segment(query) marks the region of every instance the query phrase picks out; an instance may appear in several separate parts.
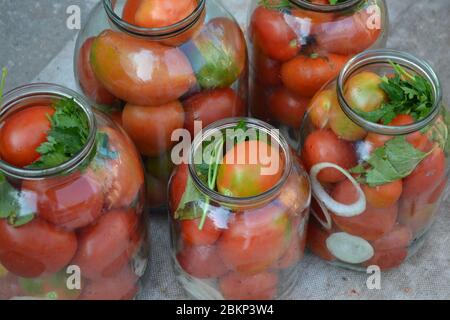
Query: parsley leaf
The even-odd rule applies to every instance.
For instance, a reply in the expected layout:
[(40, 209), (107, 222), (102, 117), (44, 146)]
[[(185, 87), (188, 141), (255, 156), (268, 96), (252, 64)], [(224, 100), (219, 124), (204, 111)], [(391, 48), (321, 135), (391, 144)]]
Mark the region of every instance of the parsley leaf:
[(26, 205), (22, 205), (22, 194), (11, 185), (3, 174), (0, 171), (0, 219), (7, 219), (9, 224), (15, 227), (19, 227), (24, 225), (33, 220), (36, 214), (25, 211), (28, 209)]
[(259, 5), (265, 8), (270, 9), (277, 9), (279, 10), (289, 8), (291, 7), (291, 4), (289, 0), (260, 0), (259, 3)]
[(402, 137), (396, 137), (388, 142), (382, 147), (375, 150), (366, 162), (350, 170), (350, 173), (361, 174), (360, 180), (372, 187), (383, 185), (406, 177), (411, 174), (424, 158), (426, 158), (433, 150), (428, 153), (426, 153), (414, 148), (403, 135)]
[(368, 121), (376, 123), (380, 122), (384, 124), (389, 124), (398, 114), (410, 114), (416, 121), (420, 121), (428, 116), (432, 109), (434, 101), (433, 96), (433, 91), (430, 83), (423, 77), (419, 75), (412, 75), (399, 65), (394, 63), (390, 62), (395, 72), (395, 76), (390, 78), (384, 75), (380, 87), (387, 95), (389, 100), (378, 109), (371, 112), (355, 111), (362, 117)]
[(41, 144), (36, 151), (42, 156), (36, 162), (29, 166), (30, 169), (45, 169), (55, 167), (69, 160), (79, 153), (86, 144), (89, 136), (89, 130), (88, 119), (82, 110), (73, 99), (61, 99), (55, 105), (55, 113), (49, 119), (51, 123), (51, 128), (48, 133), (47, 141)]

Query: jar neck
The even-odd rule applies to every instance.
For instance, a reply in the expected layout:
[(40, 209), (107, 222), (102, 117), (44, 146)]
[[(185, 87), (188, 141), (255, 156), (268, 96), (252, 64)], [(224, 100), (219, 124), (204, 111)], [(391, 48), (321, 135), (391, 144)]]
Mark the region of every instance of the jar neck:
[[(231, 207), (237, 207), (241, 208), (252, 207), (259, 203), (264, 203), (276, 197), (281, 189), (285, 184), (291, 173), (293, 167), (290, 149), (288, 144), (284, 137), (280, 134), (278, 130), (265, 122), (251, 118), (231, 118), (219, 121), (207, 127), (202, 133), (197, 135), (191, 146), (189, 160), (189, 172), (195, 185), (198, 190), (213, 201)], [(256, 196), (244, 198), (239, 198), (227, 196), (209, 188), (200, 178), (197, 173), (196, 164), (199, 164), (199, 160), (204, 161), (198, 158), (200, 152), (203, 158), (203, 151), (202, 146), (205, 141), (211, 141), (212, 137), (222, 134), (228, 129), (232, 130), (243, 121), (246, 123), (247, 127), (251, 133), (247, 136), (255, 136), (253, 133), (267, 137), (267, 141), (273, 146), (276, 146), (280, 152), (283, 163), (283, 174), (275, 186), (266, 192)]]
[(0, 171), (10, 177), (21, 179), (38, 180), (71, 173), (80, 167), (83, 162), (90, 156), (95, 147), (97, 127), (95, 117), (89, 103), (82, 96), (71, 90), (58, 85), (42, 83), (38, 83), (20, 87), (9, 92), (4, 96), (0, 107), (0, 123), (13, 114), (33, 106), (42, 105), (53, 105), (55, 100), (64, 99), (73, 99), (76, 104), (82, 109), (88, 121), (89, 131), (89, 135), (86, 144), (80, 152), (67, 162), (63, 163), (58, 166), (46, 169), (31, 169), (15, 167), (0, 159)]
[[(440, 81), (433, 69), (427, 62), (412, 55), (404, 52), (386, 49), (372, 50), (361, 53), (350, 60), (341, 71), (338, 77), (336, 86), (338, 99), (340, 105), (344, 113), (355, 123), (366, 130), (374, 133), (386, 135), (403, 135), (412, 133), (421, 130), (433, 122), (440, 112), (442, 104), (442, 94)], [(390, 63), (394, 63), (399, 65), (409, 72), (424, 77), (431, 85), (433, 97), (433, 106), (431, 111), (427, 117), (410, 125), (402, 126), (391, 126), (370, 122), (363, 118), (350, 107), (346, 100), (344, 92), (345, 85), (352, 76), (368, 68), (375, 69), (389, 68), (392, 69)]]
[(360, 4), (366, 0), (348, 0), (344, 2), (333, 5), (329, 4), (329, 5), (316, 4), (311, 2), (307, 0), (288, 0), (293, 4), (303, 9), (317, 12), (328, 13), (343, 11), (351, 9), (356, 7)]
[(120, 30), (129, 34), (136, 36), (148, 38), (155, 40), (165, 39), (174, 37), (185, 32), (194, 26), (202, 16), (206, 6), (206, 0), (198, 0), (198, 4), (195, 10), (186, 18), (172, 25), (158, 28), (146, 28), (137, 26), (129, 23), (122, 19), (115, 11), (115, 0), (103, 0), (103, 6), (110, 21)]

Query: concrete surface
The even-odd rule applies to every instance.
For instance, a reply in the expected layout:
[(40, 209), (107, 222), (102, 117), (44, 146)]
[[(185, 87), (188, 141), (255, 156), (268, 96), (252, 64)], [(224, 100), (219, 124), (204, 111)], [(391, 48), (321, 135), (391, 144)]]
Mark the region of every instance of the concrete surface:
[[(72, 66), (74, 39), (77, 32), (66, 29), (66, 11), (67, 5), (76, 4), (82, 8), (82, 18), (86, 19), (89, 9), (98, 1), (92, 0), (0, 0), (0, 66), (5, 65), (9, 67), (11, 72), (8, 80), (7, 89), (33, 81), (43, 81), (56, 82), (75, 89)], [(314, 257), (308, 256), (302, 264), (302, 280), (299, 285), (297, 298), (310, 299), (393, 299), (416, 298), (435, 299), (450, 298), (449, 282), (450, 250), (450, 234), (449, 201), (441, 211), (441, 214), (430, 235), (446, 235), (440, 239), (430, 239), (421, 251), (399, 270), (387, 273), (383, 279), (383, 290), (369, 292), (365, 285), (366, 275), (340, 270), (324, 264)], [(408, 51), (430, 61), (441, 77), (447, 101), (450, 101), (450, 68), (449, 64), (450, 38), (450, 0), (430, 0), (426, 1), (406, 0), (387, 0), (391, 22), (389, 47)], [(159, 250), (152, 250), (150, 274), (148, 279), (145, 298), (185, 298), (170, 272), (160, 267), (168, 263), (167, 219), (163, 216), (153, 216), (151, 226), (153, 245), (157, 245)], [(240, 23), (244, 26), (250, 0), (223, 0), (224, 5), (234, 12)], [(312, 285), (307, 279), (320, 279)]]

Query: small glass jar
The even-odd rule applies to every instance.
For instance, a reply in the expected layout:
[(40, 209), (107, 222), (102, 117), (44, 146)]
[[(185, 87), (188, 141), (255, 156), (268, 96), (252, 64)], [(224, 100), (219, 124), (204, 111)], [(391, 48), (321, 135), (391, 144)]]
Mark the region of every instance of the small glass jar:
[[(223, 8), (218, 1), (194, 0), (185, 1), (184, 6), (190, 3), (192, 7), (185, 18), (165, 26), (164, 21), (181, 8), (178, 1), (164, 1), (166, 7), (158, 7), (163, 1), (157, 4), (144, 0), (103, 0), (93, 9), (88, 22), (79, 34), (75, 51), (75, 75), (80, 88), (95, 106), (110, 113), (117, 122), (121, 124), (134, 142), (143, 157), (147, 179), (147, 202), (151, 208), (165, 207), (167, 200), (166, 188), (174, 165), (171, 160), (171, 150), (178, 141), (172, 141), (172, 133), (178, 129), (188, 129), (193, 139), (197, 129), (224, 118), (247, 115), (248, 58), (244, 35), (232, 15)], [(203, 123), (195, 127), (195, 120)], [(180, 8), (172, 8), (174, 3)], [(159, 16), (151, 16), (156, 12)]]
[(0, 187), (2, 198), (0, 205), (0, 299), (9, 299), (22, 297), (44, 299), (100, 299), (113, 300), (134, 298), (139, 289), (139, 280), (146, 268), (148, 256), (147, 226), (144, 214), (144, 173), (140, 157), (131, 141), (124, 131), (103, 114), (92, 110), (88, 102), (75, 92), (57, 85), (45, 84), (33, 84), (18, 88), (6, 94), (3, 98), (0, 110), (0, 128), (4, 128), (11, 116), (38, 106), (52, 106), (64, 99), (72, 99), (86, 116), (89, 128), (87, 143), (77, 155), (60, 165), (44, 169), (18, 168), (0, 159)]
[[(438, 77), (428, 63), (409, 54), (390, 50), (373, 50), (356, 56), (344, 67), (338, 78), (328, 83), (313, 99), (301, 128), (301, 157), (311, 177), (314, 198), (312, 213), (315, 217), (309, 225), (308, 236), (308, 246), (318, 256), (334, 264), (361, 271), (372, 265), (376, 265), (382, 270), (397, 268), (420, 248), (445, 198), (449, 171), (449, 135), (450, 113), (442, 101), (441, 86)], [(429, 112), (416, 122), (411, 113), (392, 114), (392, 120), (372, 122), (356, 110), (377, 110), (372, 107), (392, 101), (381, 85), (398, 74), (395, 69), (398, 65), (405, 70), (398, 79), (410, 79), (418, 75), (428, 82), (430, 97)]]
[(321, 87), (336, 76), (347, 61), (353, 56), (366, 50), (385, 47), (388, 33), (388, 16), (385, 0), (349, 0), (333, 5), (327, 0), (278, 0), (258, 1), (254, 0), (249, 22), (248, 36), (250, 45), (250, 112), (252, 116), (268, 122), (281, 129), (292, 145), (298, 147), (298, 138), (295, 134), (300, 126), (304, 115), (311, 99)]
[[(299, 272), (296, 267), (303, 256), (306, 239), (306, 232), (311, 194), (309, 179), (285, 140), (273, 127), (259, 120), (233, 118), (217, 122), (208, 127), (203, 135), (198, 135), (191, 148), (189, 164), (181, 164), (174, 172), (169, 185), (169, 208), (172, 243), (172, 257), (177, 278), (188, 294), (195, 299), (225, 299), (230, 300), (253, 299), (286, 299), (296, 284)], [(256, 196), (242, 198), (227, 196), (208, 187), (196, 165), (196, 158), (202, 150), (202, 145), (217, 133), (236, 127), (243, 119), (248, 127), (255, 132), (267, 134), (273, 146), (278, 145), (284, 165), (279, 178), (271, 189)], [(201, 219), (198, 215), (199, 210), (206, 213), (203, 228), (200, 227)], [(247, 179), (247, 187), (255, 186), (255, 180)]]

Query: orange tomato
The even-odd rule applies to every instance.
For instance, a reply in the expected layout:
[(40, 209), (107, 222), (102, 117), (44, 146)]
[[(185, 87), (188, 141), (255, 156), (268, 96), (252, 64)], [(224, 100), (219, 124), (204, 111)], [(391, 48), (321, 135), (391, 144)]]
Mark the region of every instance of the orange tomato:
[(377, 208), (388, 208), (395, 204), (399, 200), (403, 190), (403, 185), (402, 180), (398, 180), (393, 182), (382, 185), (381, 186), (371, 187), (365, 184), (361, 186), (364, 193), (367, 201), (372, 207)]
[(195, 0), (172, 1), (162, 0), (142, 0), (137, 8), (134, 19), (136, 25), (147, 28), (160, 28), (172, 25), (183, 20), (193, 13), (197, 6), (197, 1)]
[(312, 123), (316, 129), (325, 129), (329, 126), (329, 122), (330, 112), (332, 109), (333, 105), (338, 104), (336, 92), (332, 89), (329, 89), (318, 92), (311, 101), (308, 111), (308, 115)]

